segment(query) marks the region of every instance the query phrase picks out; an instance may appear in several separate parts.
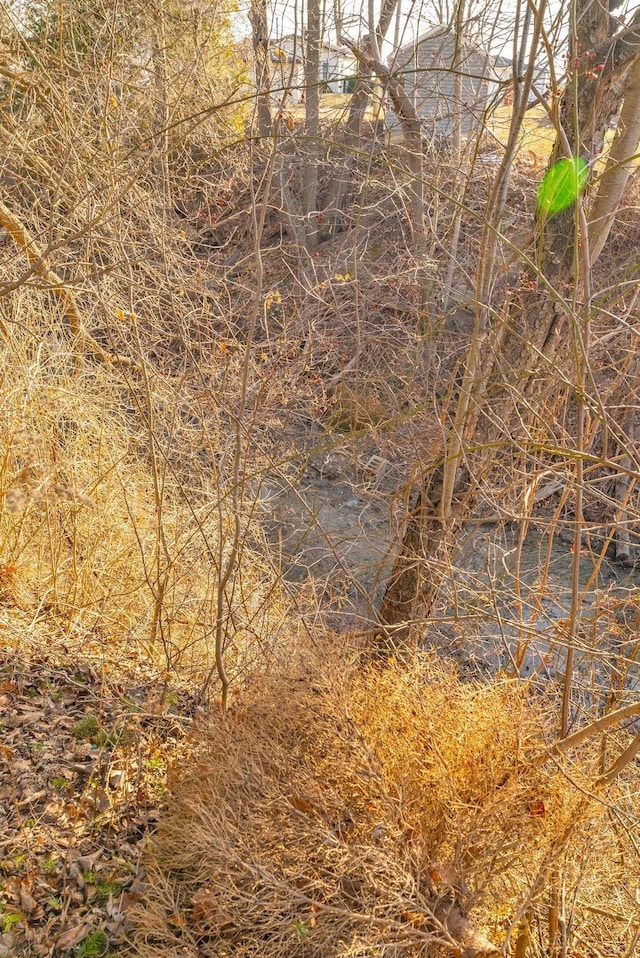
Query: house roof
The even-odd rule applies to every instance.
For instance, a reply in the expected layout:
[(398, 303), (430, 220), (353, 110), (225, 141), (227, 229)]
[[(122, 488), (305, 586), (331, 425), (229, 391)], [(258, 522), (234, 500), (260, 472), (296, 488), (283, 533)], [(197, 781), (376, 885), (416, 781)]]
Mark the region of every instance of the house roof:
[[(414, 50), (425, 42), (431, 40), (446, 36), (454, 32), (453, 27), (448, 24), (440, 24), (428, 30), (413, 40), (405, 44), (389, 57), (389, 62), (394, 62), (406, 58), (410, 58)], [(501, 57), (495, 57), (479, 43), (468, 40), (463, 40), (462, 45), (468, 53), (475, 52), (480, 54), (484, 57), (488, 57), (493, 66), (498, 66), (498, 61), (501, 61), (499, 67), (505, 67), (510, 65), (511, 61), (507, 61)]]
[(435, 39), (442, 35), (443, 36), (452, 31), (449, 25), (441, 24), (426, 31), (413, 40), (406, 43), (398, 50), (398, 54), (410, 54), (412, 50), (426, 41), (431, 39)]
[[(305, 41), (303, 37), (292, 34), (287, 34), (278, 39), (270, 40), (270, 46), (278, 47), (282, 44), (288, 41), (295, 41), (297, 46), (301, 51), (305, 49)], [(342, 45), (335, 44), (325, 40), (321, 41), (321, 49), (353, 58), (353, 55), (349, 48)]]

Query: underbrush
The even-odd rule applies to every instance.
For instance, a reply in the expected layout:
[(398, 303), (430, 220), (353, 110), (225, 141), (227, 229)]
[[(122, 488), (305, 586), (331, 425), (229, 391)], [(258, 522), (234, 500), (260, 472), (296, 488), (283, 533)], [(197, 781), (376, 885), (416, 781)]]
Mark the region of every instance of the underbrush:
[[(0, 530), (2, 603), (52, 618), (62, 629), (97, 637), (106, 643), (135, 645), (167, 668), (204, 681), (214, 665), (216, 635), (233, 679), (278, 644), (286, 602), (271, 565), (259, 555), (259, 535), (248, 515), (234, 522), (227, 479), (194, 453), (194, 437), (179, 426), (182, 413), (179, 392), (170, 378), (145, 379), (131, 372), (127, 380), (106, 364), (76, 357), (63, 341), (15, 335), (0, 356), (3, 384), (0, 406), (0, 440), (4, 453), (0, 466)], [(240, 559), (228, 582), (221, 584), (221, 571), (234, 547)], [(207, 443), (216, 446), (215, 422), (207, 424)]]
[(329, 648), (304, 656), (287, 671), (255, 680), (228, 716), (200, 729), (200, 760), (175, 772), (172, 799), (147, 860), (150, 891), (131, 948), (141, 958), (165, 954), (259, 956), (266, 958), (423, 954), (491, 954), (499, 948), (543, 955), (550, 935), (547, 913), (561, 888), (560, 924), (566, 941), (587, 944), (608, 954), (623, 954), (626, 928), (601, 916), (629, 912), (633, 892), (626, 883), (636, 851), (624, 831), (638, 786), (637, 773), (594, 799), (599, 750), (586, 746), (568, 762), (550, 761), (544, 746), (553, 722), (547, 701), (531, 696), (525, 683), (499, 678), (487, 686), (464, 680), (422, 656), (408, 669), (391, 663), (384, 670), (353, 665), (337, 650)]

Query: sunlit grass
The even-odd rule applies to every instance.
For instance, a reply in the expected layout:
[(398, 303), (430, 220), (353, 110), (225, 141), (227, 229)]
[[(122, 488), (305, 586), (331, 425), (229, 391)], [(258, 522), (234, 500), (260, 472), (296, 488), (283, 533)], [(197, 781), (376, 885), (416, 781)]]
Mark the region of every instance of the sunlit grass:
[[(342, 122), (346, 121), (351, 100), (351, 94), (343, 94), (327, 93), (320, 96), (320, 120)], [(370, 122), (377, 118), (379, 113), (383, 118), (384, 111), (380, 110), (378, 101), (373, 101), (367, 109), (364, 115), (364, 120)], [(287, 112), (296, 120), (303, 120), (305, 116), (305, 105), (303, 101), (289, 106)]]
[[(534, 164), (545, 163), (551, 152), (555, 139), (555, 130), (541, 105), (537, 105), (526, 112), (521, 136), (517, 148), (518, 154), (521, 159), (530, 159)], [(489, 131), (503, 147), (507, 142), (512, 109), (510, 106), (500, 106), (491, 116), (489, 122)]]

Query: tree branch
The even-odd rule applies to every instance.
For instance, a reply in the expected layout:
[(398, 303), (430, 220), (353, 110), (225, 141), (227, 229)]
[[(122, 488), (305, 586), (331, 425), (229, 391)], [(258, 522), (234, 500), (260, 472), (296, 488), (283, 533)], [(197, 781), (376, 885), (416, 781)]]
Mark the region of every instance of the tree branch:
[(87, 342), (93, 352), (97, 354), (102, 361), (109, 363), (116, 361), (130, 366), (135, 365), (128, 357), (113, 355), (103, 348), (85, 328), (73, 293), (62, 278), (46, 264), (45, 255), (22, 221), (0, 200), (0, 226), (7, 230), (18, 247), (24, 251), (29, 262), (38, 274), (49, 284), (61, 303), (72, 334), (77, 340)]

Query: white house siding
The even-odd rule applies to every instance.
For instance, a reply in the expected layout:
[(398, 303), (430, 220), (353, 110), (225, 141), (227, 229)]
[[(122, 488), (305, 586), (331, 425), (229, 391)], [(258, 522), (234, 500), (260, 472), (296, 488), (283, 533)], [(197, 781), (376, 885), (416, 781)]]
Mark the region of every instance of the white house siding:
[[(438, 30), (425, 35), (414, 43), (404, 47), (389, 61), (392, 68), (403, 80), (406, 91), (411, 95), (418, 115), (423, 119), (427, 133), (449, 136), (458, 120), (463, 134), (479, 129), (488, 100), (490, 78), (493, 79), (491, 55), (470, 45), (456, 44), (454, 34), (449, 30), (444, 31)], [(456, 102), (455, 87), (455, 73), (460, 74), (462, 87), (460, 102)]]
[[(289, 87), (293, 100), (299, 99), (304, 88), (304, 60), (305, 46), (302, 38), (289, 35), (271, 43), (270, 50), (275, 85), (279, 81), (279, 86), (283, 85), (282, 80)], [(332, 93), (345, 93), (350, 79), (356, 75), (357, 68), (355, 59), (348, 49), (324, 42), (321, 47), (320, 56), (320, 72), (319, 79)], [(278, 50), (287, 55), (283, 58), (278, 59)]]
[(304, 66), (302, 42), (299, 38), (288, 36), (271, 43), (269, 52), (272, 75), (272, 81), (271, 86), (275, 100), (280, 100), (285, 91), (290, 101), (299, 102), (304, 88)]
[(354, 57), (344, 50), (325, 45), (321, 51), (320, 72), (320, 80), (325, 83), (329, 91), (333, 93), (344, 93), (348, 92), (349, 81), (357, 74), (357, 68)]

